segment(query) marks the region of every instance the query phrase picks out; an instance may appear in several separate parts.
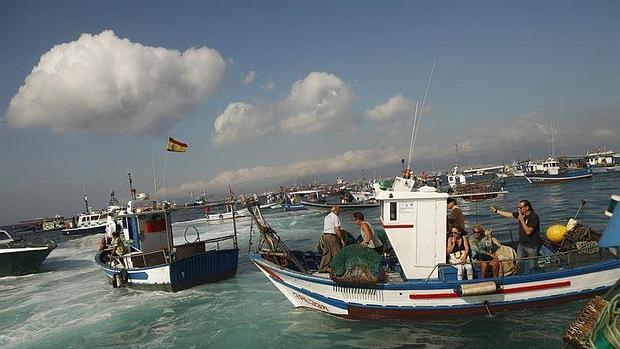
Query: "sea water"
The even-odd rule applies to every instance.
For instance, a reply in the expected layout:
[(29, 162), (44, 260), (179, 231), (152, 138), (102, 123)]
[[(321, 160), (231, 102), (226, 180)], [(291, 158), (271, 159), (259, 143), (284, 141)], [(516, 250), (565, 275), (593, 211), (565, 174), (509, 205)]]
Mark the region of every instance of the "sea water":
[[(237, 220), (240, 252), (238, 274), (232, 279), (175, 293), (112, 288), (103, 272), (96, 265), (94, 260), (100, 236), (73, 237), (69, 238), (53, 234), (59, 244), (43, 264), (41, 273), (27, 276), (0, 278), (0, 348), (111, 348), (115, 347), (178, 348), (375, 348), (457, 347), (470, 348), (548, 348), (560, 346), (563, 332), (584, 305), (584, 301), (544, 308), (528, 309), (507, 313), (432, 321), (386, 320), (375, 321), (349, 320), (307, 309), (295, 309), (285, 298), (250, 262), (247, 254), (250, 237), (250, 220)], [(578, 218), (601, 233), (608, 219), (603, 214), (611, 194), (620, 194), (620, 174), (604, 174), (588, 179), (553, 185), (532, 185), (519, 178), (509, 179), (506, 188), (510, 193), (499, 198), (478, 203), (459, 203), (465, 214), (467, 226), (479, 222), (496, 231), (500, 240), (510, 239), (509, 227), (518, 236), (516, 220), (490, 215), (488, 208), (492, 203), (501, 209), (515, 211), (518, 199), (529, 199), (540, 217), (542, 229), (573, 216), (583, 198), (588, 201)], [(287, 212), (266, 210), (265, 218), (292, 249), (313, 250), (322, 228), (323, 214), (310, 211)], [(232, 223), (208, 224), (200, 217), (201, 211), (175, 212), (173, 228), (176, 242), (195, 239), (194, 226), (202, 239), (232, 233)], [(346, 229), (357, 235), (358, 229), (349, 213), (343, 212), (340, 219)], [(366, 217), (378, 228), (378, 212), (369, 211)], [(255, 245), (259, 236), (254, 235), (253, 240)]]

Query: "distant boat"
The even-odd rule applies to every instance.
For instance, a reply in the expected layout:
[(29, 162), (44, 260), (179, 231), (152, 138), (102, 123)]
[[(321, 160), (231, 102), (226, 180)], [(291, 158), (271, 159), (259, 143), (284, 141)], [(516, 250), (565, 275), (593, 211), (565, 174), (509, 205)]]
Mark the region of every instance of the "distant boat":
[(601, 151), (597, 149), (586, 153), (585, 158), (592, 169), (593, 173), (620, 172), (620, 154), (613, 151)]
[[(205, 218), (207, 222), (220, 222), (230, 220), (233, 218), (233, 209), (231, 204), (225, 204), (225, 211), (221, 212), (213, 212), (212, 208), (205, 208)], [(243, 208), (239, 209), (234, 209), (234, 217), (239, 218), (246, 217), (249, 213), (247, 209)]]
[(47, 239), (41, 242), (37, 242), (21, 240), (14, 240), (5, 230), (0, 230), (0, 277), (7, 276), (14, 276), (30, 274), (37, 272), (46, 258), (57, 245), (54, 241)]
[[(144, 206), (141, 212), (119, 214), (122, 226), (125, 244), (130, 244), (128, 253), (115, 257), (110, 257), (111, 249), (106, 249), (96, 254), (95, 261), (115, 287), (126, 287), (151, 290), (179, 291), (207, 283), (215, 282), (232, 277), (237, 274), (238, 256), (238, 248), (236, 227), (233, 234), (206, 239), (202, 239), (197, 229), (186, 228), (184, 235), (185, 243), (175, 244), (171, 224), (171, 210), (161, 210), (154, 207), (150, 210), (144, 210)], [(224, 246), (228, 242), (230, 246)]]
[(559, 162), (554, 157), (550, 157), (540, 164), (531, 163), (528, 167), (528, 171), (524, 177), (531, 183), (543, 183), (560, 182), (588, 178), (592, 177), (592, 168), (578, 168), (574, 169), (561, 167)]
[(309, 209), (302, 204), (282, 204), (282, 208), (283, 207), (285, 211), (293, 211), (305, 210)]
[(63, 229), (62, 232), (67, 235), (90, 235), (102, 233), (105, 233), (105, 229), (107, 224), (107, 218), (108, 214), (104, 211), (96, 211), (98, 212), (84, 213), (79, 215), (74, 228)]
[(348, 211), (366, 209), (379, 208), (379, 202), (365, 202), (355, 203), (357, 202), (349, 203), (317, 203), (313, 202), (301, 201), (302, 205), (308, 208), (308, 209), (316, 211), (329, 212), (333, 206), (337, 206), (343, 211)]

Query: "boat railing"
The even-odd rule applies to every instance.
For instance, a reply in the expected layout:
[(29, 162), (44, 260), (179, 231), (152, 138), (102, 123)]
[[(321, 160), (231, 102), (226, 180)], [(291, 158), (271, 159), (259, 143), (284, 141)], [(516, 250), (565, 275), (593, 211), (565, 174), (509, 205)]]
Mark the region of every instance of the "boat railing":
[[(560, 270), (571, 269), (611, 260), (618, 260), (620, 256), (612, 251), (619, 247), (606, 248), (602, 248), (595, 244), (586, 244), (582, 248), (566, 251), (558, 252), (551, 254), (529, 257), (501, 259), (495, 260), (499, 262), (500, 270), (504, 267), (504, 263), (512, 263), (516, 268), (513, 273), (505, 275), (501, 272), (499, 278), (504, 278), (516, 275), (523, 275), (522, 271), (518, 269), (529, 263), (535, 264), (527, 274), (533, 274)], [(436, 264), (425, 280), (426, 283), (437, 269), (444, 272), (440, 273), (440, 279), (447, 281), (446, 274), (444, 268), (451, 267), (455, 267), (459, 265), (470, 265), (475, 266), (481, 263), (475, 260), (471, 260), (467, 262), (457, 263), (440, 263)], [(493, 261), (481, 261), (484, 263), (493, 263)], [(482, 279), (487, 275), (481, 275)]]

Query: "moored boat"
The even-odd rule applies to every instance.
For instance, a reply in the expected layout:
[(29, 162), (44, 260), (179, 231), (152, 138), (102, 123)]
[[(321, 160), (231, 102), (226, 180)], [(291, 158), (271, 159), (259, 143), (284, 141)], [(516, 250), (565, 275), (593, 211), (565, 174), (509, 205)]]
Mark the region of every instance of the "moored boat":
[[(277, 234), (262, 217), (258, 208), (250, 209), (262, 236), (255, 253), (251, 253), (251, 260), (257, 267), (285, 296), (296, 307), (305, 307), (340, 316), (358, 318), (406, 318), (451, 317), (457, 315), (484, 314), (566, 302), (603, 293), (616, 282), (620, 269), (620, 259), (607, 248), (600, 248), (600, 252), (592, 254), (579, 250), (569, 251), (537, 258), (536, 272), (525, 274), (501, 275), (496, 278), (480, 278), (479, 274), (471, 280), (457, 280), (455, 266), (446, 263), (446, 194), (437, 192), (429, 187), (414, 192), (412, 179), (397, 177), (392, 189), (376, 193), (381, 206), (380, 220), (393, 250), (390, 258), (384, 259), (384, 275), (375, 283), (361, 282), (343, 282), (332, 275), (317, 273), (319, 256), (315, 253), (289, 250)], [(501, 262), (516, 265), (517, 259), (508, 259)]]
[(14, 240), (5, 230), (0, 230), (0, 277), (7, 276), (17, 276), (35, 273), (40, 270), (42, 264), (52, 250), (56, 248), (56, 244), (53, 240), (46, 239), (40, 242), (21, 240)]

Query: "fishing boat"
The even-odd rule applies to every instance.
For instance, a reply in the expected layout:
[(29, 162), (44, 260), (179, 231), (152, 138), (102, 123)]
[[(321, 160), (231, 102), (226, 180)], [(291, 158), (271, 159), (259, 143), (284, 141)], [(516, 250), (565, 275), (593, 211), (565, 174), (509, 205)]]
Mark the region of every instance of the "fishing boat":
[(301, 200), (302, 205), (311, 210), (325, 212), (329, 212), (333, 206), (337, 206), (343, 211), (348, 211), (370, 209), (375, 209), (379, 207), (379, 203), (375, 201), (363, 202), (339, 203), (324, 203), (305, 201)]
[(593, 173), (620, 172), (620, 153), (617, 153), (611, 150), (607, 151), (598, 148), (593, 150), (586, 153), (585, 158), (592, 169)]
[(0, 230), (0, 277), (7, 276), (17, 276), (35, 273), (40, 270), (41, 265), (47, 257), (57, 246), (53, 240), (46, 239), (38, 241), (14, 240), (8, 232), (4, 230)]
[(580, 251), (568, 251), (538, 258), (537, 272), (492, 278), (465, 280), (457, 280), (455, 266), (446, 263), (446, 193), (436, 192), (432, 187), (424, 187), (414, 192), (412, 179), (397, 177), (392, 188), (376, 193), (380, 204), (380, 220), (394, 252), (383, 260), (385, 276), (373, 284), (362, 282), (342, 282), (326, 273), (317, 273), (320, 256), (313, 252), (291, 251), (253, 205), (251, 212), (261, 235), (257, 250), (251, 254), (252, 262), (286, 297), (296, 307), (305, 307), (340, 316), (356, 318), (407, 318), (450, 317), (455, 315), (486, 314), (566, 302), (602, 293), (614, 284), (620, 272), (620, 259), (603, 247), (598, 254), (585, 254)]
[(126, 287), (151, 290), (162, 290), (175, 292), (203, 284), (220, 281), (236, 275), (238, 260), (238, 247), (236, 227), (233, 220), (233, 234), (206, 239), (202, 239), (198, 230), (194, 227), (187, 227), (183, 236), (185, 243), (175, 244), (171, 221), (171, 209), (159, 209), (155, 206), (149, 207), (141, 205), (138, 209), (119, 215), (124, 239), (129, 245), (129, 252), (120, 256), (110, 256), (111, 248), (101, 251), (95, 255), (95, 262), (104, 272), (114, 287)]
[(91, 235), (95, 234), (104, 233), (107, 222), (107, 218), (108, 214), (106, 211), (90, 211), (83, 213), (78, 216), (75, 227), (71, 228), (63, 229), (62, 232), (67, 235)]
[(592, 177), (592, 168), (570, 168), (561, 165), (559, 161), (554, 157), (550, 156), (540, 164), (535, 164), (533, 163), (529, 165), (529, 170), (524, 176), (529, 183), (547, 183), (568, 181)]
[(244, 208), (238, 209), (234, 209), (232, 204), (226, 203), (224, 211), (219, 211), (213, 212), (210, 207), (205, 207), (205, 220), (210, 223), (217, 222), (231, 221), (233, 218), (242, 218), (248, 216), (248, 210)]

